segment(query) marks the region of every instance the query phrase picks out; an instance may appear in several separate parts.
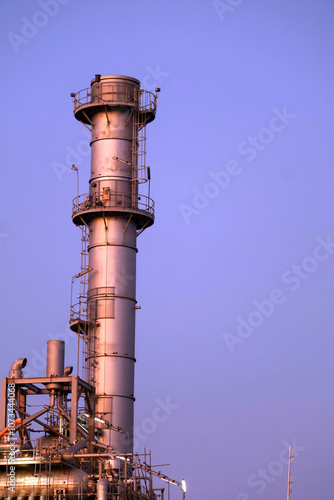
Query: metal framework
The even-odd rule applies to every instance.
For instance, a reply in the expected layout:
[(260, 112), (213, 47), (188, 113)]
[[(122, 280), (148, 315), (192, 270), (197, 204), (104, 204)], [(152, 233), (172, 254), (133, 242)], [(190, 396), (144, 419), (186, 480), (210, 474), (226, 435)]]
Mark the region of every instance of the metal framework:
[(72, 278), (71, 291), (70, 328), (77, 333), (79, 343), (83, 348), (82, 375), (79, 374), (79, 348), (77, 374), (72, 376), (72, 367), (65, 367), (65, 346), (63, 341), (52, 340), (47, 343), (47, 364), (45, 377), (25, 378), (23, 371), (28, 359), (22, 357), (13, 363), (8, 377), (1, 380), (0, 425), (0, 499), (23, 500), (145, 500), (164, 499), (164, 488), (153, 487), (153, 477), (158, 477), (166, 482), (180, 487), (185, 495), (185, 483), (173, 480), (151, 467), (151, 455), (145, 451), (141, 455), (133, 452), (133, 426), (135, 339), (135, 313), (137, 309), (135, 291), (137, 236), (154, 223), (154, 201), (139, 192), (140, 185), (150, 181), (150, 174), (146, 166), (146, 125), (155, 119), (157, 95), (140, 89), (140, 81), (130, 77), (96, 75), (89, 88), (73, 94), (75, 117), (91, 130), (92, 162), (88, 193), (76, 197), (73, 202), (72, 220), (81, 231), (82, 246), (80, 271)]

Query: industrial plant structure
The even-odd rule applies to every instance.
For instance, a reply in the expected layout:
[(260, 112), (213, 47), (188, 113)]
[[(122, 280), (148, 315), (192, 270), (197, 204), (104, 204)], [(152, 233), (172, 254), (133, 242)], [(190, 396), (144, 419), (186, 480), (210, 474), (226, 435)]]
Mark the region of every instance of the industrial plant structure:
[(155, 488), (152, 481), (155, 476), (180, 487), (180, 495), (185, 497), (185, 482), (173, 480), (151, 467), (149, 454), (133, 453), (135, 337), (137, 236), (154, 223), (154, 202), (140, 191), (141, 184), (150, 184), (150, 169), (146, 165), (146, 125), (155, 119), (158, 88), (155, 94), (141, 89), (139, 80), (124, 76), (106, 76), (96, 75), (89, 88), (73, 94), (75, 118), (91, 130), (91, 173), (88, 193), (77, 196), (73, 201), (72, 218), (75, 225), (80, 229), (82, 242), (81, 269), (72, 279), (71, 296), (70, 327), (78, 336), (83, 347), (82, 374), (72, 375), (72, 366), (65, 367), (65, 346), (62, 340), (50, 340), (47, 345), (46, 377), (25, 378), (23, 371), (29, 359), (19, 358), (11, 366), (8, 377), (1, 381), (0, 434), (0, 499), (35, 500), (85, 500), (164, 499), (164, 488)]

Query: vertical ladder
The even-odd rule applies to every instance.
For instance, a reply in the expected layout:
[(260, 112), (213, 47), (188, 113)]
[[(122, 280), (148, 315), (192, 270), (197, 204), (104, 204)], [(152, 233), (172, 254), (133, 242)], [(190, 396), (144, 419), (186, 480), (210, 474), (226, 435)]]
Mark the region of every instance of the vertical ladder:
[[(82, 375), (85, 380), (88, 380), (88, 367), (86, 362), (87, 356), (87, 341), (86, 339), (87, 333), (86, 329), (88, 323), (83, 323), (88, 320), (87, 309), (87, 301), (88, 279), (88, 272), (80, 277), (79, 297), (79, 337), (81, 338), (83, 344), (82, 355), (83, 353), (82, 368)], [(82, 232), (81, 245), (81, 272), (85, 271), (89, 268), (88, 261), (88, 252), (89, 236), (86, 232)], [(80, 324), (82, 325), (86, 324), (86, 327), (86, 328), (82, 328)]]
[(142, 108), (141, 103), (141, 91), (139, 90), (137, 94), (137, 105), (133, 113), (133, 123), (132, 146), (132, 181), (133, 185), (132, 189), (133, 199), (132, 198), (133, 207), (137, 207), (138, 193), (138, 184), (145, 183), (147, 182), (146, 160), (146, 123), (142, 123), (140, 112)]
[[(88, 262), (88, 249), (89, 237), (87, 233), (82, 233), (82, 237), (81, 239), (82, 243), (81, 256), (81, 272), (82, 272), (86, 271), (89, 267)], [(85, 274), (81, 276), (80, 283), (80, 297), (85, 297), (85, 300), (87, 300), (88, 277), (88, 274)]]
[[(81, 364), (82, 368), (82, 378), (92, 385), (95, 383), (94, 376), (95, 371), (94, 369), (96, 361), (95, 350), (96, 326), (94, 321), (91, 321), (94, 316), (94, 312), (88, 308), (95, 305), (91, 303), (89, 307), (88, 298), (88, 273), (86, 272), (89, 268), (89, 257), (88, 253), (89, 235), (86, 228), (82, 228), (81, 247), (81, 264), (80, 273), (81, 273), (79, 285), (78, 306), (77, 316), (78, 318), (78, 330), (77, 330), (79, 341), (82, 340), (82, 350), (81, 350), (83, 359)], [(78, 345), (78, 357), (80, 350)], [(87, 340), (89, 336), (90, 341)], [(79, 358), (78, 360), (78, 367), (79, 365)]]

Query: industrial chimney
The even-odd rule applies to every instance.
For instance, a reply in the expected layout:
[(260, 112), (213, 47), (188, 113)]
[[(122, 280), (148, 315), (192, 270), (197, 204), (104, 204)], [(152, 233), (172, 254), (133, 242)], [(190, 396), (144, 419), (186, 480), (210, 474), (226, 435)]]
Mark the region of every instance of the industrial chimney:
[(73, 203), (73, 222), (82, 229), (88, 239), (87, 244), (88, 258), (81, 272), (87, 271), (88, 277), (85, 282), (86, 290), (81, 291), (79, 309), (88, 313), (79, 316), (72, 307), (71, 328), (81, 334), (87, 341), (86, 363), (87, 381), (95, 388), (96, 400), (95, 413), (102, 431), (101, 439), (105, 445), (113, 447), (121, 453), (132, 453), (134, 390), (136, 288), (136, 269), (137, 235), (154, 223), (154, 202), (139, 192), (139, 184), (149, 182), (145, 159), (145, 128), (155, 117), (157, 96), (140, 88), (140, 81), (124, 76), (106, 76), (96, 75), (89, 88), (74, 95), (74, 114), (78, 120), (91, 129), (91, 173), (88, 193), (78, 196)]
[[(91, 170), (88, 193), (77, 196), (73, 201), (72, 218), (75, 225), (80, 228), (82, 237), (81, 270), (72, 278), (70, 327), (79, 337), (83, 346), (84, 376), (72, 375), (72, 367), (65, 364), (65, 342), (61, 340), (48, 340), (45, 376), (25, 378), (23, 370), (30, 359), (24, 357), (18, 358), (12, 365), (7, 378), (1, 380), (0, 420), (0, 499), (59, 500), (164, 500), (164, 487), (154, 488), (153, 476), (181, 488), (184, 499), (186, 490), (185, 482), (172, 479), (151, 467), (151, 453), (133, 452), (135, 333), (137, 236), (154, 222), (154, 202), (139, 189), (147, 185), (149, 194), (150, 171), (145, 162), (146, 125), (155, 119), (158, 88), (155, 94), (141, 89), (139, 80), (124, 76), (106, 76), (96, 75), (89, 88), (73, 94), (75, 118), (91, 131)], [(71, 168), (79, 174), (77, 165)]]

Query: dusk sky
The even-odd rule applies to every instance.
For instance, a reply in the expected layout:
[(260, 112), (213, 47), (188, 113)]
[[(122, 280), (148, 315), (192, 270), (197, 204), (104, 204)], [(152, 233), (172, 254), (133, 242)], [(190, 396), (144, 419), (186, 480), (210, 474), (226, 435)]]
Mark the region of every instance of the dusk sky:
[[(90, 168), (89, 131), (74, 118), (71, 94), (89, 86), (95, 74), (116, 74), (137, 77), (147, 91), (160, 87), (156, 120), (147, 126), (147, 162), (152, 171), (151, 194), (156, 204), (156, 223), (138, 238), (137, 287), (138, 312), (136, 329), (135, 430), (137, 451), (152, 449), (152, 464), (172, 464), (159, 470), (177, 480), (186, 479), (188, 500), (283, 500), (287, 490), (287, 449), (290, 443), (295, 451), (291, 500), (334, 500), (334, 390), (334, 140), (334, 28), (334, 1), (322, 0), (0, 0), (2, 117), (0, 242), (1, 310), (0, 378), (6, 377), (14, 359), (27, 356), (26, 376), (44, 376), (46, 344), (49, 339), (66, 339), (66, 363), (76, 366), (77, 338), (68, 328), (72, 276), (80, 271), (81, 232), (71, 221), (72, 200), (76, 195), (76, 173), (69, 168), (74, 163), (79, 169), (80, 193), (87, 193)], [(156, 423), (154, 410), (162, 404), (166, 418)], [(170, 499), (182, 499), (182, 491), (171, 485)]]

